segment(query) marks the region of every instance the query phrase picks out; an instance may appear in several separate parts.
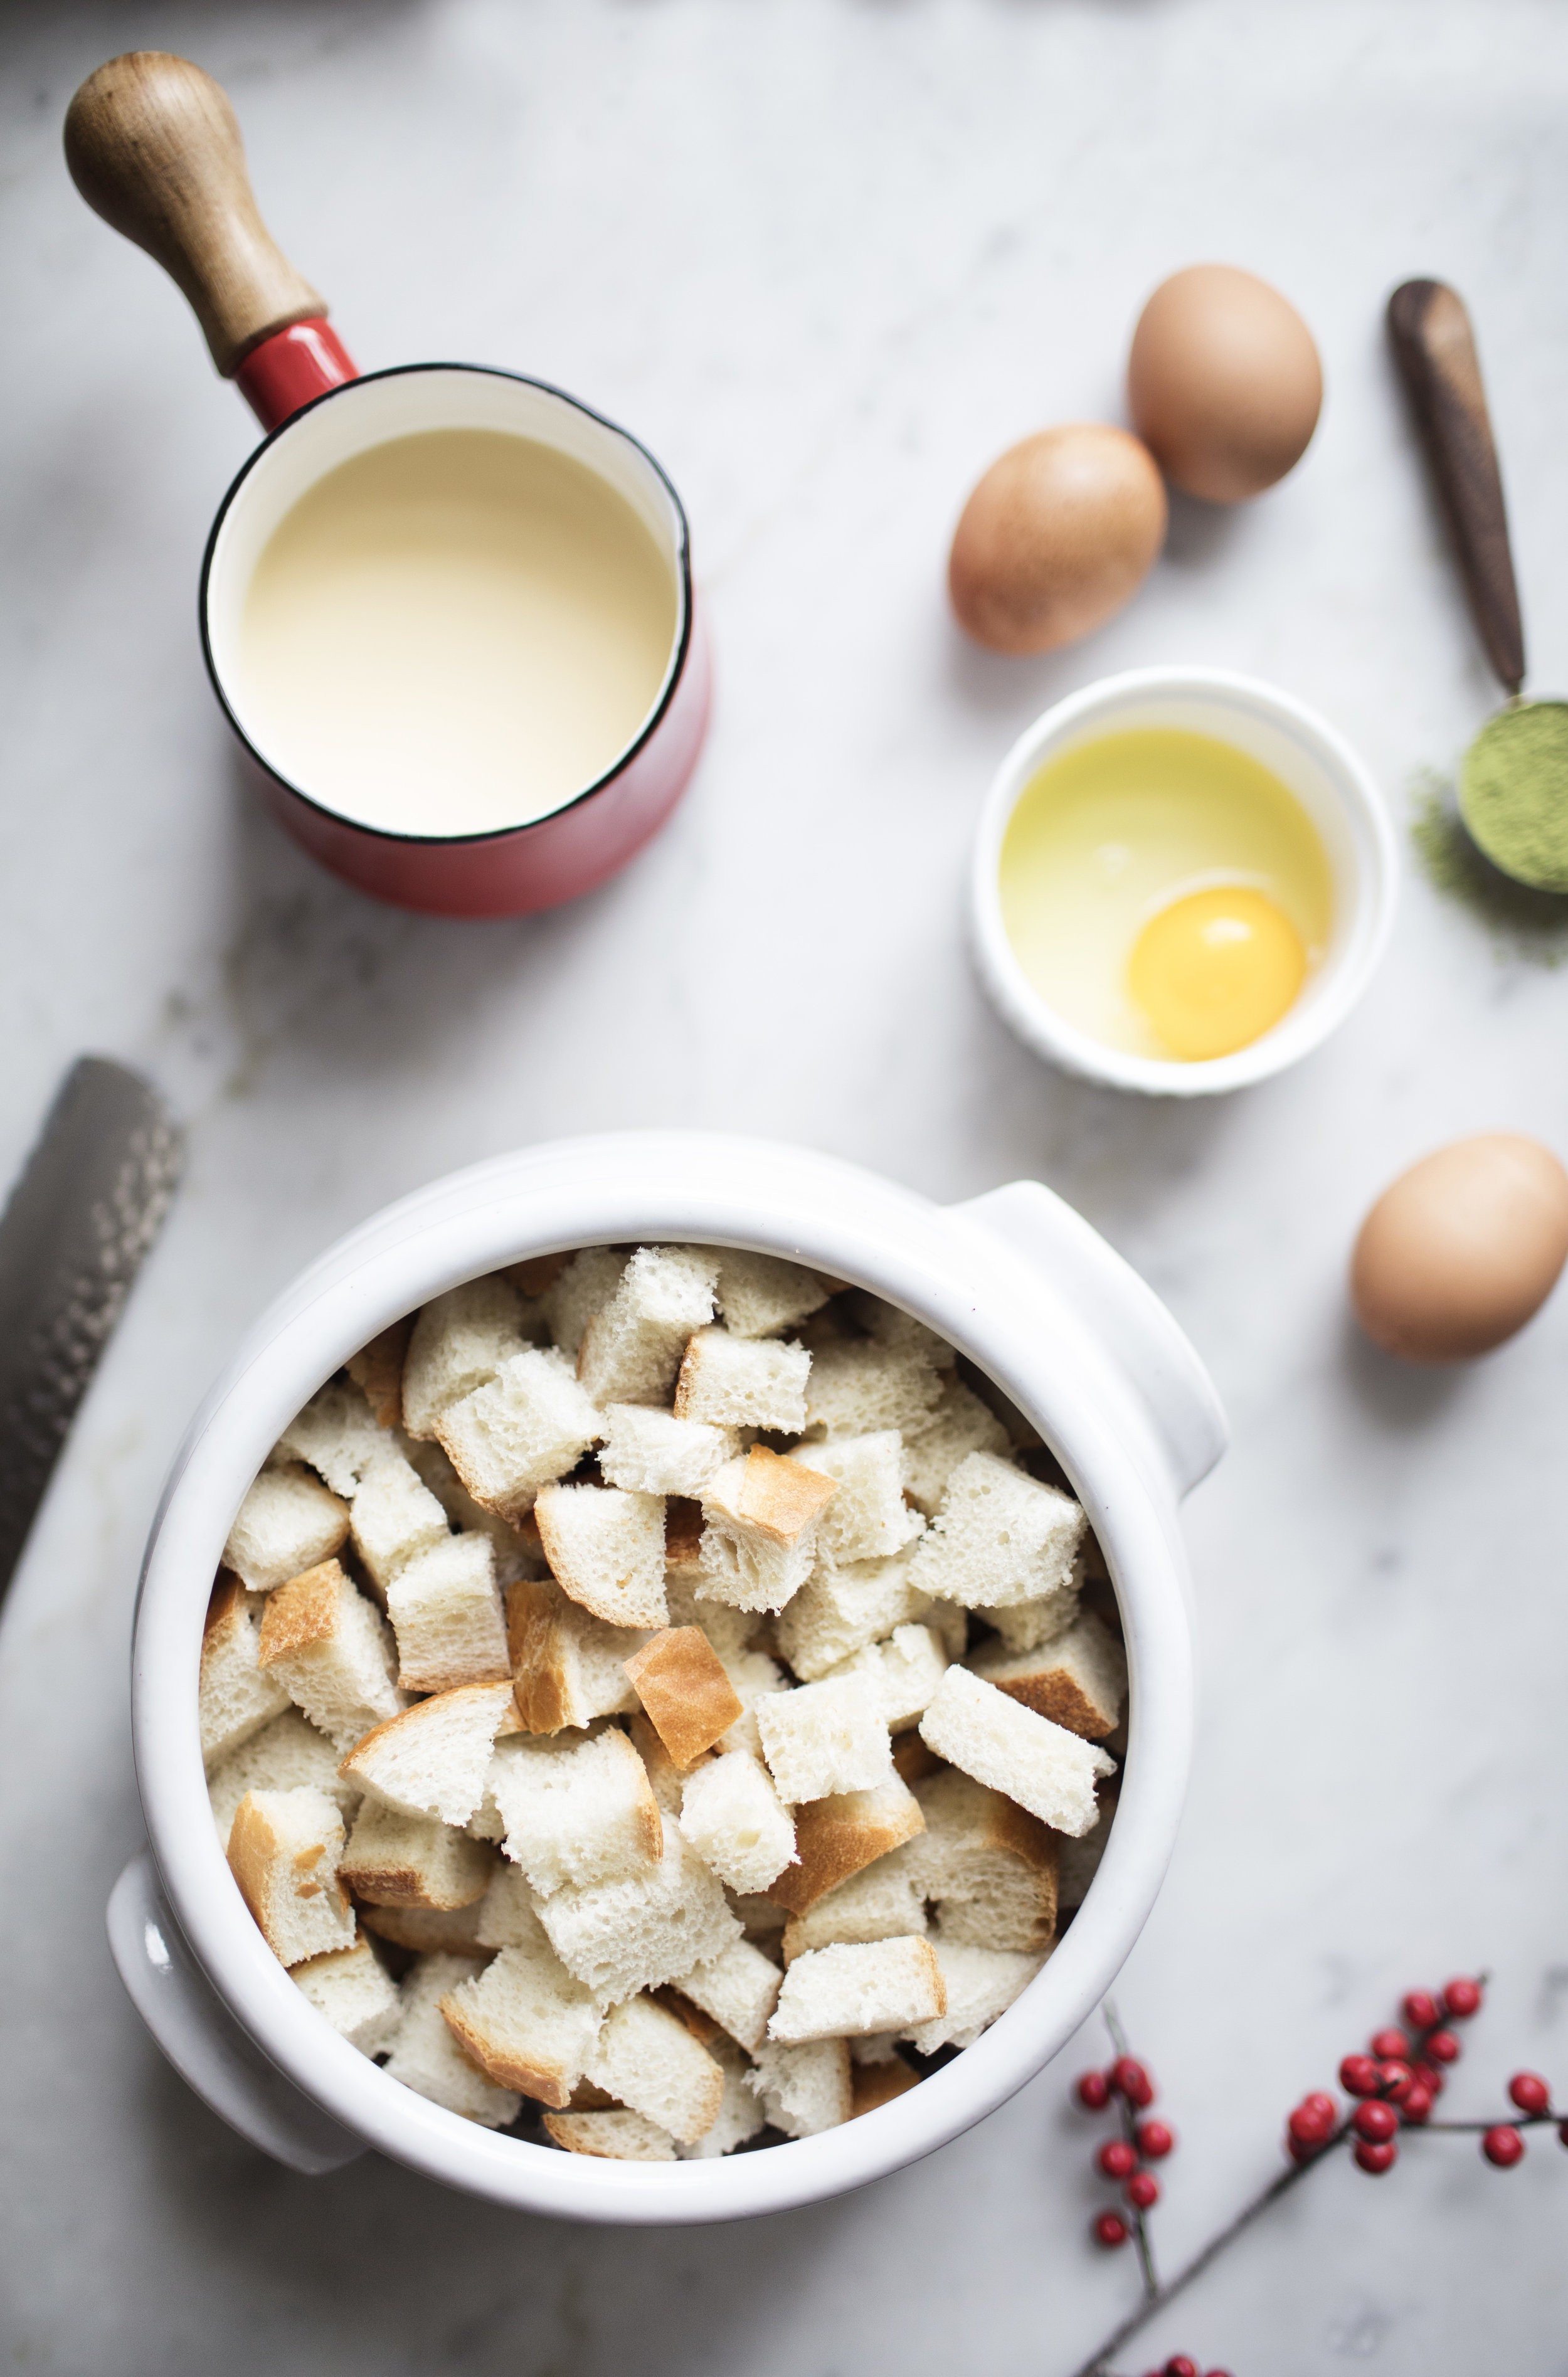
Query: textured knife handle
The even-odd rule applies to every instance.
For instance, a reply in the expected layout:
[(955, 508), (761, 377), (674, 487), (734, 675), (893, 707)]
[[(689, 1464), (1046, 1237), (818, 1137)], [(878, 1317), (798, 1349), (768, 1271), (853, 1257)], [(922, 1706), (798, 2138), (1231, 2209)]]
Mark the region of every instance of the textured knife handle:
[(1472, 328), (1464, 304), (1454, 290), (1436, 281), (1416, 280), (1396, 288), (1387, 305), (1390, 338), (1449, 522), (1475, 621), (1495, 674), (1511, 695), (1520, 691), (1526, 674), (1524, 639), (1501, 477)]

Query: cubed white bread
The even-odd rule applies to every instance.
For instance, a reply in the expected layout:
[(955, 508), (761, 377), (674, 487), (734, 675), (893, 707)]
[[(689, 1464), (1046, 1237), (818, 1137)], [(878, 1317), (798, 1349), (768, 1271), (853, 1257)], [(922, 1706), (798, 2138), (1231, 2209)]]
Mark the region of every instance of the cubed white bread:
[(198, 1684), (198, 1713), (204, 1764), (209, 1773), (290, 1706), (288, 1695), (275, 1677), (258, 1666), (260, 1614), (236, 1575), (221, 1572), (211, 1596), (204, 1626)]
[(763, 1753), (755, 1711), (761, 1699), (791, 1689), (784, 1669), (760, 1650), (720, 1651), (727, 1678), (742, 1704), (743, 1714), (724, 1735), (717, 1747), (723, 1751), (743, 1749), (760, 1761)]
[(497, 2130), (512, 2121), (521, 2108), (521, 2095), (489, 2082), (462, 2051), (440, 2010), (442, 2001), (472, 1977), (472, 1966), (461, 1957), (434, 1953), (421, 1957), (401, 1984), (401, 2018), (385, 2069), (393, 2078), (431, 2101), (482, 2126)]
[(521, 1868), (503, 1860), (474, 1911), (476, 1941), (482, 1947), (492, 1950), (507, 1947), (548, 1948), (547, 1938), (539, 1922), (534, 1895)]
[(943, 1378), (919, 1349), (887, 1347), (873, 1340), (845, 1340), (821, 1344), (815, 1353), (806, 1395), (805, 1425), (832, 1437), (855, 1437), (891, 1428), (908, 1438), (939, 1404), (943, 1390)]
[(941, 1935), (948, 1940), (1027, 1953), (1040, 1953), (1051, 1943), (1056, 1928), (1059, 1836), (1010, 1798), (954, 1769), (946, 1769), (915, 1786), (927, 1827), (900, 1855), (922, 1897), (939, 1903)]
[(1078, 1838), (1092, 1829), (1095, 1816), (1095, 1779), (1117, 1772), (1114, 1761), (1076, 1735), (1029, 1710), (960, 1666), (950, 1666), (919, 1724), (922, 1739), (947, 1762), (1010, 1798), (1054, 1829)]
[(652, 1869), (627, 1880), (591, 1885), (566, 1885), (539, 1904), (540, 1918), (558, 1955), (605, 2007), (665, 1984), (720, 1955), (742, 1930), (724, 1900), (721, 1884), (685, 1840), (673, 1818), (663, 1817), (662, 1856)]
[(625, 1662), (625, 1672), (673, 1762), (682, 1769), (689, 1766), (724, 1735), (746, 1713), (713, 1646), (698, 1626), (660, 1630)]
[(769, 2023), (769, 2038), (788, 2044), (897, 2030), (941, 2018), (947, 2009), (946, 1992), (935, 1954), (923, 1936), (905, 1936), (856, 1944), (835, 1944), (800, 1954), (786, 1970), (776, 2008)]
[(799, 2138), (819, 2134), (850, 2119), (853, 2108), (850, 2055), (847, 2042), (840, 2037), (796, 2045), (767, 2040), (759, 2049), (747, 2083), (761, 2100), (768, 2122), (789, 2137)]
[(737, 1337), (724, 1328), (712, 1325), (694, 1332), (681, 1360), (675, 1392), (675, 1413), (681, 1418), (725, 1427), (749, 1427), (798, 1434), (806, 1426), (806, 1390), (813, 1357), (798, 1343)]
[(442, 1505), (400, 1452), (392, 1451), (378, 1455), (368, 1468), (350, 1507), (353, 1545), (367, 1573), (383, 1593), (410, 1562), (449, 1540), (449, 1522)]
[(336, 1874), (343, 1845), (343, 1824), (336, 1803), (323, 1792), (306, 1785), (290, 1790), (248, 1792), (235, 1813), (227, 1850), (229, 1866), (245, 1904), (268, 1944), (281, 1964), (290, 1966), (329, 1951), (353, 1945), (355, 1935), (353, 1909)]
[(353, 1815), (363, 1797), (360, 1786), (338, 1775), (338, 1753), (329, 1739), (291, 1706), (216, 1766), (208, 1778), (209, 1798), (221, 1846), (226, 1849), (234, 1814), (247, 1792), (288, 1790), (306, 1785), (328, 1793), (346, 1821)]
[(404, 1363), (401, 1394), (404, 1428), (415, 1439), (432, 1439), (442, 1415), (456, 1403), (494, 1379), (504, 1363), (525, 1348), (521, 1302), (515, 1285), (497, 1273), (466, 1283), (433, 1299), (416, 1318)]
[(865, 1677), (854, 1676), (805, 1685), (759, 1701), (756, 1713), (764, 1755), (782, 1798), (792, 1803), (816, 1800), (831, 1795), (874, 1787), (892, 1774), (891, 1742), (874, 1686)]
[(542, 1292), (542, 1307), (554, 1344), (575, 1363), (588, 1321), (607, 1304), (616, 1292), (627, 1265), (627, 1258), (605, 1248), (590, 1248), (573, 1256)]
[(601, 2019), (592, 1997), (564, 1969), (542, 1935), (530, 1944), (504, 1946), (482, 1973), (461, 1980), (439, 2000), (440, 2012), (462, 2051), (493, 2084), (560, 2109), (566, 2108), (593, 2053)]
[(680, 2159), (714, 2158), (729, 2154), (759, 2133), (766, 2124), (763, 2109), (746, 2082), (750, 2063), (730, 2039), (720, 2036), (706, 2049), (721, 2069), (724, 2085), (720, 2109), (713, 2123), (699, 2141), (677, 2148)]
[(319, 1730), (343, 1752), (404, 1705), (404, 1697), (393, 1680), (393, 1639), (379, 1612), (352, 1583), (336, 1559), (329, 1559), (271, 1592), (261, 1620), (258, 1662)]
[(1011, 1654), (1000, 1643), (984, 1645), (967, 1661), (974, 1672), (1026, 1707), (1090, 1740), (1103, 1740), (1119, 1723), (1127, 1685), (1127, 1666), (1124, 1649), (1097, 1617), (1085, 1612), (1070, 1630), (1036, 1650)]
[(947, 1941), (939, 1933), (930, 1944), (942, 1977), (947, 2001), (945, 2012), (909, 2029), (905, 2034), (920, 2053), (933, 2054), (942, 2046), (968, 2047), (1011, 2005), (1038, 1973), (1046, 1960), (1045, 1955), (1015, 1953)]
[(923, 1534), (926, 1522), (903, 1499), (903, 1440), (895, 1429), (887, 1429), (858, 1437), (837, 1438), (797, 1445), (787, 1457), (836, 1481), (838, 1490), (821, 1519), (818, 1537), (819, 1548), (838, 1565), (892, 1558)]
[(1096, 1822), (1087, 1834), (1077, 1839), (1063, 1838), (1059, 1844), (1058, 1901), (1060, 1910), (1075, 1909), (1083, 1903), (1107, 1845), (1119, 1795), (1116, 1789), (1108, 1786), (1099, 1796)]
[(543, 1736), (588, 1726), (595, 1717), (636, 1710), (640, 1704), (624, 1666), (647, 1638), (644, 1630), (606, 1625), (569, 1597), (552, 1577), (509, 1583), (506, 1595), (507, 1642), (519, 1718), (526, 1731)]
[(661, 1811), (679, 1817), (685, 1783), (691, 1770), (681, 1770), (675, 1763), (649, 1719), (639, 1709), (626, 1730), (642, 1761), (653, 1796)]
[(498, 1734), (518, 1728), (509, 1682), (460, 1686), (415, 1702), (361, 1738), (341, 1762), (341, 1771), (382, 1799), (411, 1813), (429, 1815), (450, 1826), (465, 1826), (482, 1803), (489, 1776), (492, 1748)]
[(845, 1301), (851, 1315), (877, 1344), (892, 1351), (916, 1353), (940, 1371), (952, 1371), (957, 1360), (956, 1351), (945, 1338), (912, 1315), (865, 1289), (852, 1290)]
[(860, 2064), (852, 2062), (852, 2118), (859, 2118), (892, 2101), (919, 2084), (920, 2076), (890, 2044), (888, 2056), (873, 2063)]
[(940, 1399), (919, 1427), (904, 1437), (904, 1487), (928, 1518), (938, 1510), (953, 1470), (970, 1452), (984, 1451), (1004, 1458), (1011, 1449), (1007, 1430), (990, 1409), (957, 1377), (948, 1378)]
[(820, 1275), (806, 1267), (777, 1257), (739, 1250), (724, 1250), (719, 1257), (717, 1307), (729, 1334), (741, 1339), (763, 1338), (797, 1324), (826, 1303), (832, 1290)]
[(487, 1535), (494, 1549), (496, 1583), (502, 1588), (517, 1579), (544, 1574), (545, 1565), (535, 1532), (525, 1534), (529, 1520), (515, 1524), (481, 1507), (463, 1487), (444, 1450), (437, 1441), (420, 1442), (405, 1438), (404, 1448), (420, 1478), (441, 1505), (452, 1530)]
[(395, 1439), (379, 1426), (361, 1389), (345, 1380), (332, 1380), (320, 1389), (281, 1436), (269, 1465), (279, 1461), (303, 1461), (317, 1473), (336, 1497), (351, 1498), (373, 1462), (393, 1447)]
[(1071, 1581), (1073, 1561), (1086, 1524), (1083, 1509), (1069, 1497), (990, 1453), (968, 1454), (953, 1470), (933, 1524), (917, 1547), (911, 1562), (913, 1579), (923, 1589), (970, 1607), (1003, 1607), (1055, 1592)]
[(737, 1452), (735, 1431), (676, 1417), (669, 1412), (643, 1405), (615, 1403), (604, 1409), (605, 1439), (598, 1455), (600, 1473), (606, 1484), (649, 1494), (696, 1498), (713, 1473)]
[(1068, 1630), (1076, 1622), (1081, 1603), (1077, 1583), (1069, 1583), (1047, 1594), (1004, 1607), (978, 1607), (974, 1613), (977, 1619), (995, 1630), (1005, 1651), (1018, 1654), (1032, 1652)]
[(341, 1548), (349, 1532), (349, 1507), (300, 1462), (287, 1462), (263, 1470), (249, 1488), (239, 1509), (225, 1547), (222, 1562), (252, 1591), (269, 1591), (330, 1557)]
[(837, 1491), (836, 1483), (758, 1446), (717, 1471), (703, 1491), (701, 1505), (705, 1525), (698, 1553), (701, 1580), (696, 1589), (699, 1602), (722, 1602), (758, 1612), (782, 1609), (807, 1581), (815, 1563), (818, 1533), (822, 1512)]
[(784, 1907), (765, 1893), (740, 1893), (726, 1890), (726, 1899), (743, 1928), (745, 1937), (754, 1944), (765, 1943), (775, 1949), (787, 1918)]
[(676, 2142), (657, 2124), (628, 2108), (579, 2112), (547, 2113), (542, 2124), (555, 2144), (567, 2152), (601, 2158), (644, 2162), (672, 2161), (677, 2158)]
[(724, 2098), (724, 2071), (676, 2015), (643, 1994), (616, 2005), (605, 2018), (586, 2065), (587, 2078), (620, 2103), (654, 2121), (682, 2144), (695, 2144), (714, 2125)]
[(351, 1947), (329, 1951), (293, 1966), (291, 1977), (328, 2023), (363, 2054), (373, 2058), (391, 2046), (402, 2013), (397, 1989), (366, 1940), (358, 1937)]
[(661, 1497), (584, 1484), (576, 1486), (550, 1484), (541, 1488), (534, 1509), (541, 1539), (553, 1575), (569, 1597), (605, 1623), (638, 1628), (660, 1628), (666, 1620), (664, 1542), (664, 1505)]
[(783, 1609), (810, 1577), (816, 1557), (813, 1537), (808, 1535), (787, 1546), (766, 1541), (742, 1543), (721, 1523), (711, 1523), (702, 1532), (699, 1553), (700, 1579), (695, 1591), (699, 1605), (724, 1606), (754, 1616)]
[(708, 1866), (727, 1886), (742, 1892), (763, 1891), (795, 1856), (795, 1825), (766, 1769), (746, 1750), (730, 1750), (698, 1766), (684, 1782), (679, 1819), (681, 1831)]
[(385, 1941), (417, 1953), (442, 1953), (463, 1956), (471, 1970), (487, 1961), (493, 1950), (477, 1939), (483, 1898), (459, 1909), (439, 1909), (365, 1902), (359, 1905), (362, 1927)]
[(893, 1558), (839, 1567), (821, 1562), (779, 1617), (774, 1634), (781, 1653), (803, 1681), (817, 1680), (866, 1646), (890, 1636), (897, 1627), (926, 1616), (929, 1597), (912, 1583), (907, 1558)]
[(685, 1247), (640, 1248), (628, 1261), (613, 1296), (587, 1322), (578, 1351), (578, 1377), (595, 1404), (667, 1404), (688, 1341), (712, 1316), (718, 1265), (713, 1255)]
[(570, 1742), (519, 1738), (498, 1747), (488, 1781), (506, 1826), (504, 1850), (541, 1898), (569, 1884), (604, 1884), (647, 1873), (656, 1867), (663, 1851), (662, 1817), (640, 1757), (626, 1735), (612, 1727), (592, 1738)]
[(496, 1850), (435, 1818), (421, 1815), (367, 1798), (359, 1812), (339, 1867), (341, 1878), (364, 1902), (449, 1912), (474, 1905), (483, 1895), (497, 1863)]
[(735, 2042), (750, 2052), (760, 2043), (780, 1991), (781, 1975), (777, 1965), (755, 1944), (742, 1938), (736, 1941), (718, 1957), (695, 1968), (677, 1982), (682, 1995), (716, 2023)]
[(796, 1863), (784, 1869), (769, 1887), (769, 1895), (794, 1914), (805, 1914), (829, 1892), (916, 1835), (925, 1825), (918, 1800), (895, 1772), (876, 1788), (836, 1794), (796, 1809)]
[(395, 1431), (402, 1423), (402, 1374), (414, 1318), (412, 1314), (393, 1322), (349, 1357), (346, 1367), (351, 1380), (362, 1391), (379, 1427)]
[(569, 1472), (601, 1432), (602, 1420), (561, 1351), (531, 1349), (509, 1358), (492, 1380), (449, 1407), (437, 1422), (437, 1436), (463, 1487), (482, 1507), (507, 1520), (515, 1520), (530, 1510), (540, 1488)]
[(693, 1563), (691, 1569), (672, 1569), (668, 1559), (671, 1504), (666, 1506), (666, 1595), (670, 1626), (699, 1624), (723, 1659), (747, 1650), (759, 1628), (760, 1615), (736, 1609), (722, 1604), (699, 1602), (696, 1596), (701, 1571)]
[(834, 1944), (861, 1944), (896, 1937), (923, 1935), (926, 1926), (923, 1893), (916, 1887), (907, 1857), (920, 1844), (920, 1835), (904, 1847), (884, 1854), (818, 1899), (807, 1912), (787, 1917), (783, 1939), (783, 1955), (788, 1966), (798, 1955)]
[(400, 1685), (405, 1690), (442, 1693), (455, 1687), (510, 1679), (504, 1609), (496, 1580), (494, 1548), (485, 1534), (443, 1535), (438, 1544), (412, 1559), (387, 1586), (388, 1611), (398, 1643)]
[(883, 1722), (894, 1732), (913, 1725), (930, 1702), (951, 1660), (937, 1632), (928, 1624), (908, 1624), (898, 1627), (888, 1640), (871, 1644), (829, 1672), (831, 1677), (858, 1674), (868, 1678), (873, 1686)]

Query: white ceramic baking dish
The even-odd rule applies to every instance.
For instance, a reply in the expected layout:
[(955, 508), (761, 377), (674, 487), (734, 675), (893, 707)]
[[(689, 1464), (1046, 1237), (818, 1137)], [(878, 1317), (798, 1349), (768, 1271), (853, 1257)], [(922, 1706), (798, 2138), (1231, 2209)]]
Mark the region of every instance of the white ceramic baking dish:
[[(1078, 2028), (1126, 1957), (1154, 1904), (1176, 1836), (1191, 1753), (1192, 1662), (1178, 1505), (1224, 1449), (1224, 1419), (1203, 1366), (1155, 1296), (1082, 1219), (1040, 1185), (1023, 1181), (947, 1209), (832, 1158), (783, 1146), (696, 1134), (658, 1132), (563, 1141), (484, 1163), (401, 1201), (349, 1236), (307, 1271), (257, 1325), (194, 1421), (167, 1485), (147, 1552), (134, 1636), (132, 1690), (135, 1755), (150, 1848), (123, 1874), (110, 1903), (110, 1937), (121, 1975), (159, 2044), (197, 2093), (234, 2128), (294, 2170), (319, 2173), (370, 2147), (471, 2193), (519, 2208), (594, 2222), (689, 2223), (750, 2216), (834, 2195), (920, 2157), (983, 2118), (1034, 2075)], [(523, 1256), (577, 1245), (639, 1240), (702, 1241), (786, 1253), (866, 1286), (919, 1316), (976, 1361), (1027, 1412), (1065, 1467), (1104, 1546), (1123, 1616), (1131, 1663), (1131, 1743), (1111, 1845), (1083, 1907), (1034, 1985), (976, 2044), (893, 2103), (827, 2134), (714, 2160), (642, 2166), (571, 2156), (482, 2129), (412, 2094), (330, 2031), (266, 1948), (230, 1877), (209, 1811), (198, 1738), (197, 1682), (203, 1615), (228, 1528), (251, 1478), (295, 1410), (366, 1338), (442, 1289)]]

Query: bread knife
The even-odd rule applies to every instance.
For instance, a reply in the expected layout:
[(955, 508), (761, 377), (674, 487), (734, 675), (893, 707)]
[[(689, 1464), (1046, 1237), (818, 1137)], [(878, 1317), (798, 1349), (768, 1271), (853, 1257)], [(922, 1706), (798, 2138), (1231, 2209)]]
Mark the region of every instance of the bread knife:
[(8, 1587), (73, 1419), (171, 1200), (180, 1170), (181, 1133), (158, 1095), (138, 1073), (107, 1059), (85, 1056), (67, 1074), (0, 1219), (0, 1599)]

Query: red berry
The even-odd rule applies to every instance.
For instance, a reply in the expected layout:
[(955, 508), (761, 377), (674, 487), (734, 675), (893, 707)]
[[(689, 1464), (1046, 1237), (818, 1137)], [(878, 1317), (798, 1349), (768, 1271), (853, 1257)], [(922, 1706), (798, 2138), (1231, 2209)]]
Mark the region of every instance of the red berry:
[(1443, 2072), (1440, 2067), (1423, 2060), (1414, 2066), (1414, 2078), (1417, 2084), (1425, 2088), (1434, 2099), (1442, 2094), (1445, 2084)]
[(1111, 2086), (1131, 2105), (1138, 2108), (1145, 2107), (1153, 2101), (1155, 2093), (1154, 2085), (1143, 2066), (1131, 2057), (1120, 2057), (1114, 2064), (1108, 2076)]
[(1371, 2057), (1361, 2054), (1353, 2054), (1346, 2057), (1341, 2063), (1338, 2075), (1341, 2086), (1350, 2095), (1359, 2097), (1371, 2096), (1375, 2094), (1380, 2084), (1378, 2066)]
[(1431, 2113), (1433, 2098), (1430, 2090), (1420, 2084), (1415, 2083), (1402, 2103), (1401, 2109), (1405, 2120), (1412, 2124), (1424, 2124)]
[(1407, 1993), (1402, 2001), (1401, 2011), (1412, 2030), (1420, 2031), (1434, 2027), (1442, 2018), (1438, 2001), (1429, 1992), (1417, 1990)]
[(1358, 2144), (1354, 2151), (1354, 2157), (1359, 2167), (1370, 2175), (1382, 2175), (1391, 2168), (1396, 2158), (1397, 2149), (1393, 2141), (1373, 2143), (1363, 2141)]
[(1099, 2168), (1107, 2177), (1119, 2181), (1126, 2179), (1137, 2168), (1139, 2157), (1135, 2147), (1126, 2140), (1119, 2139), (1107, 2143), (1102, 2146), (1096, 2157)]
[(1541, 2075), (1526, 2072), (1514, 2074), (1509, 2081), (1508, 2091), (1512, 2102), (1524, 2113), (1541, 2116), (1550, 2110), (1550, 2092), (1549, 2084)]
[(1405, 2061), (1388, 2060), (1379, 2066), (1379, 2095), (1396, 2103), (1403, 2102), (1415, 2082), (1411, 2066)]
[(1128, 2202), (1140, 2211), (1147, 2211), (1158, 2201), (1161, 2191), (1157, 2180), (1152, 2173), (1139, 2169), (1128, 2180), (1123, 2192)]
[(1202, 2377), (1197, 2365), (1189, 2356), (1179, 2353), (1167, 2361), (1160, 2377)]
[(1359, 2139), (1373, 2144), (1384, 2144), (1394, 2136), (1398, 2127), (1398, 2118), (1392, 2106), (1381, 2100), (1368, 2100), (1359, 2104), (1352, 2117), (1352, 2126)]
[(1302, 2108), (1327, 2121), (1332, 2125), (1337, 2119), (1337, 2108), (1334, 2098), (1323, 2090), (1310, 2093), (1302, 2101)]
[(1370, 2043), (1371, 2055), (1381, 2060), (1408, 2060), (1411, 2050), (1410, 2040), (1402, 2030), (1391, 2027), (1381, 2030), (1373, 2036)]
[(1287, 2137), (1286, 2144), (1288, 2156), (1297, 2164), (1304, 2164), (1313, 2160), (1322, 2150), (1323, 2141), (1315, 2140), (1307, 2141), (1291, 2134)]
[(1307, 2146), (1314, 2148), (1327, 2142), (1335, 2127), (1335, 2116), (1331, 2111), (1326, 2117), (1309, 2101), (1292, 2111), (1287, 2123), (1287, 2132), (1290, 2138)]
[(1175, 2133), (1163, 2122), (1158, 2120), (1146, 2120), (1136, 2125), (1134, 2134), (1138, 2147), (1143, 2157), (1148, 2160), (1163, 2159), (1171, 2153), (1176, 2143)]
[(1517, 2164), (1525, 2155), (1525, 2143), (1518, 2130), (1510, 2124), (1493, 2126), (1486, 2132), (1481, 2142), (1483, 2156), (1497, 2168), (1510, 2168)]
[(1107, 2076), (1103, 2072), (1093, 2071), (1083, 2073), (1075, 2084), (1075, 2092), (1079, 2102), (1086, 2110), (1096, 2111), (1103, 2109), (1109, 2101), (1110, 2088)]
[(1459, 2020), (1467, 2020), (1479, 2012), (1483, 2000), (1483, 1992), (1479, 1981), (1462, 1977), (1451, 1981), (1445, 1985), (1442, 1994), (1442, 2008), (1449, 2017)]
[(1127, 2242), (1131, 2233), (1127, 2223), (1115, 2212), (1107, 2212), (1099, 2215), (1093, 2225), (1093, 2232), (1098, 2243), (1108, 2249), (1118, 2247)]
[(1443, 2066), (1458, 2060), (1462, 2051), (1460, 2041), (1452, 2030), (1444, 2028), (1433, 2032), (1425, 2041), (1423, 2053), (1426, 2060)]

